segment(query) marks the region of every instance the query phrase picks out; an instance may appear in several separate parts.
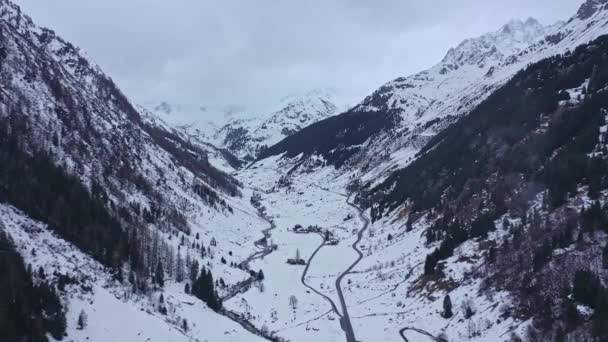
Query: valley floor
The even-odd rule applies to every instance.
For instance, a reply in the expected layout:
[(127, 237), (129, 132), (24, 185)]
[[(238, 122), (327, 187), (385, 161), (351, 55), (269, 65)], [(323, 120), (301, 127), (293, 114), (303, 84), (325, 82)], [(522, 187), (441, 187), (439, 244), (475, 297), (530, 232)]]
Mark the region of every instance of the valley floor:
[[(236, 176), (244, 183), (244, 197), (229, 204), (239, 213), (236, 217), (205, 212), (198, 214), (192, 235), (199, 234), (206, 247), (214, 237), (219, 242), (211, 251), (216, 257), (204, 261), (218, 279), (222, 278), (229, 286), (220, 289), (220, 295), (225, 297), (224, 306), (239, 322), (213, 312), (193, 296), (184, 293), (183, 283), (168, 281), (164, 289), (154, 289), (148, 295), (131, 295), (131, 289), (113, 280), (110, 273), (90, 257), (50, 232), (45, 225), (31, 220), (10, 206), (0, 205), (1, 222), (14, 239), (21, 253), (34, 270), (42, 267), (51, 278), (57, 272), (78, 277), (80, 285), (62, 296), (68, 305), (68, 335), (70, 341), (264, 341), (260, 333), (294, 342), (309, 341), (443, 341), (436, 337), (444, 333), (448, 341), (506, 341), (514, 330), (521, 333), (526, 323), (500, 319), (501, 304), (510, 302), (506, 294), (479, 295), (479, 282), (468, 276), (469, 271), (483, 266), (483, 259), (477, 252), (476, 243), (468, 242), (459, 248), (448, 264), (446, 281), (428, 284), (422, 276), (425, 256), (436, 246), (425, 246), (424, 230), (429, 226), (424, 217), (414, 223), (412, 231), (406, 233), (403, 221), (391, 216), (371, 224), (368, 211), (358, 209), (345, 189), (350, 178), (348, 174), (337, 177), (330, 167), (306, 174), (285, 175), (271, 168), (281, 161), (270, 159), (238, 172)], [(233, 291), (235, 284), (248, 278), (248, 272), (228, 265), (246, 261), (250, 270), (264, 270), (264, 281)], [(454, 318), (441, 318), (443, 296), (449, 292), (454, 304)], [(80, 311), (86, 311), (90, 323), (84, 331), (75, 328)], [(255, 194), (259, 194), (262, 216), (247, 202)], [(465, 320), (463, 308), (466, 302), (475, 308), (475, 316)], [(192, 241), (188, 240), (181, 247), (181, 253), (195, 255), (196, 250), (189, 247)], [(255, 334), (249, 333), (240, 323), (255, 325)], [(293, 265), (286, 262), (300, 257), (306, 265)], [(178, 239), (162, 237), (179, 249)], [(161, 315), (158, 309), (162, 304), (168, 308), (168, 315)], [(501, 235), (501, 222), (497, 222), (498, 230), (492, 234)], [(265, 246), (259, 242), (265, 235), (267, 239)], [(305, 231), (294, 231), (297, 224)], [(227, 263), (219, 262), (225, 256)]]
[[(448, 276), (443, 289), (441, 284), (432, 288), (422, 278), (424, 258), (435, 246), (426, 246), (423, 232), (429, 224), (423, 218), (416, 222), (411, 232), (405, 232), (404, 222), (391, 217), (366, 226), (368, 212), (361, 212), (349, 204), (349, 197), (345, 190), (349, 177), (345, 175), (338, 177), (328, 168), (306, 174), (284, 175), (272, 168), (279, 161), (270, 159), (238, 172), (237, 177), (260, 194), (267, 214), (276, 224), (270, 240), (279, 247), (270, 254), (251, 263), (251, 269), (263, 269), (266, 276), (262, 286), (236, 296), (225, 303), (226, 307), (247, 317), (253, 324), (290, 341), (431, 341), (442, 333), (450, 340), (497, 341), (507, 340), (513, 331), (521, 333), (525, 323), (499, 319), (499, 303), (508, 303), (509, 299), (505, 293), (494, 293), (492, 299), (478, 294), (479, 282), (468, 278), (467, 273), (472, 269), (480, 266), (483, 259), (476, 252), (476, 243), (468, 243), (459, 248), (446, 272)], [(322, 231), (329, 230), (339, 242), (336, 246), (324, 243), (324, 233), (295, 233), (295, 225), (320, 227)], [(344, 330), (344, 312), (335, 283), (342, 274), (341, 286), (355, 338)], [(455, 316), (448, 320), (441, 317), (442, 301), (449, 288), (454, 302)], [(461, 306), (472, 301), (477, 314), (468, 320), (464, 320)], [(289, 265), (286, 260), (295, 257), (297, 252), (307, 265)], [(363, 253), (362, 259), (350, 271), (346, 272), (359, 258), (354, 246)]]

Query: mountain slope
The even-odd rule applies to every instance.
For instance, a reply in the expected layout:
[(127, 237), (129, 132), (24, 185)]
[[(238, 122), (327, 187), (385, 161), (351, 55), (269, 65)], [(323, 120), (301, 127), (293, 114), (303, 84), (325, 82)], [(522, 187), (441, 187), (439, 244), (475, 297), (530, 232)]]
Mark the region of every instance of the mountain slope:
[(112, 204), (125, 207), (134, 202), (146, 209), (162, 208), (157, 220), (171, 222), (170, 212), (178, 213), (175, 203), (196, 197), (192, 187), (199, 183), (223, 193), (233, 195), (238, 193), (236, 182), (225, 174), (212, 167), (197, 148), (170, 132), (146, 125), (141, 116), (124, 95), (106, 75), (74, 46), (64, 41), (50, 30), (35, 26), (29, 17), (23, 15), (17, 6), (7, 1), (1, 1), (1, 41), (3, 52), (1, 62), (2, 94), (0, 116), (21, 127), (20, 133), (27, 151), (46, 150), (59, 163), (65, 165), (70, 172), (77, 175), (89, 188), (94, 181), (100, 183)]
[[(190, 301), (211, 320), (228, 321), (210, 310), (205, 303), (226, 295), (236, 284), (253, 277), (247, 267), (235, 267), (237, 263), (258, 252), (254, 244), (269, 224), (248, 201), (252, 190), (242, 188), (236, 179), (212, 166), (209, 160), (211, 147), (191, 140), (180, 131), (154, 122), (136, 108), (106, 74), (77, 48), (48, 29), (39, 27), (12, 2), (0, 0), (0, 129), (2, 133), (0, 152), (4, 161), (0, 183), (0, 197), (4, 210), (0, 216), (0, 223), (12, 216), (13, 206), (19, 208), (24, 223), (9, 232), (16, 241), (16, 247), (26, 260), (37, 259), (31, 245), (43, 249), (49, 259), (38, 260), (41, 264), (49, 263), (61, 272), (50, 277), (50, 286), (58, 287), (74, 258), (65, 249), (73, 250), (84, 262), (75, 267), (94, 264), (77, 275), (87, 278), (103, 274), (105, 284), (88, 288), (87, 301), (111, 301), (111, 306), (95, 305), (90, 307), (110, 316), (110, 309), (138, 312), (131, 317), (107, 321), (106, 331), (120, 331), (119, 325), (127, 323), (131, 328), (129, 336), (136, 336), (159, 316), (170, 339), (187, 340), (201, 331), (184, 328), (186, 315), (194, 315), (193, 308), (181, 302)], [(218, 339), (227, 331), (241, 330), (233, 340), (257, 339), (243, 330), (238, 317), (231, 317), (238, 322), (208, 327), (208, 336)], [(69, 317), (75, 317), (84, 303), (69, 296), (61, 296)], [(76, 291), (92, 282), (76, 282), (67, 284), (68, 291)], [(195, 280), (201, 284), (190, 294), (184, 293), (186, 283), (190, 286)], [(159, 295), (172, 299), (171, 304), (159, 305)], [(69, 321), (68, 332), (74, 333), (75, 321)], [(15, 239), (20, 230), (27, 232), (26, 238)], [(231, 313), (214, 305), (214, 309), (227, 316)], [(256, 334), (263, 334), (254, 326), (245, 326)], [(219, 283), (213, 282), (211, 268)]]
[[(427, 143), (430, 138), (469, 112), (526, 65), (556, 54), (563, 53), (591, 40), (608, 31), (608, 12), (603, 6), (589, 5), (593, 12), (583, 11), (584, 5), (581, 10), (587, 14), (581, 17), (578, 13), (567, 22), (544, 27), (532, 18), (525, 21), (512, 21), (497, 31), (477, 38), (465, 40), (457, 48), (450, 49), (443, 60), (432, 68), (408, 77), (398, 78), (384, 85), (349, 111), (368, 121), (375, 115), (381, 115), (385, 118), (381, 130), (370, 130), (353, 144), (345, 143), (339, 139), (329, 145), (324, 139), (302, 148), (297, 136), (289, 137), (261, 155), (259, 159), (286, 153), (289, 157), (315, 150), (332, 164), (328, 151), (334, 154), (351, 155), (346, 164), (352, 169), (363, 170), (365, 174), (361, 177), (364, 181), (385, 179), (392, 172), (407, 165), (414, 157), (415, 153)], [(328, 121), (328, 126), (335, 126), (327, 133), (333, 136), (347, 135), (357, 131), (345, 120), (344, 124), (336, 126)], [(301, 136), (308, 135), (304, 129)], [(361, 150), (353, 154), (352, 149)]]
[[(293, 95), (285, 97), (276, 105), (253, 116), (244, 109), (235, 107), (217, 108), (202, 107), (193, 109), (187, 106), (173, 105), (166, 102), (139, 108), (145, 117), (162, 125), (166, 128), (186, 137), (209, 152), (214, 161), (214, 165), (218, 165), (224, 170), (233, 171), (241, 167), (243, 163), (250, 162), (268, 147), (293, 134), (305, 127), (336, 114), (339, 110), (334, 101), (332, 91), (313, 90), (300, 95)], [(235, 157), (225, 156), (229, 154)]]
[(243, 119), (235, 118), (218, 129), (214, 136), (217, 145), (225, 147), (244, 161), (252, 161), (268, 147), (314, 123), (332, 116), (337, 113), (338, 108), (333, 102), (331, 93), (320, 91), (312, 91), (300, 96), (291, 96), (286, 98), (268, 115), (259, 116), (253, 119)]
[[(433, 138), (413, 163), (370, 191), (372, 217), (381, 223), (402, 222), (401, 231), (410, 232), (419, 220), (424, 219), (426, 245), (433, 248), (425, 259), (422, 279), (430, 292), (434, 285), (453, 280), (451, 272), (469, 254), (475, 259), (468, 277), (482, 280), (479, 292), (508, 290), (514, 299), (511, 313), (522, 319), (531, 319), (528, 334), (544, 340), (560, 334), (576, 340), (606, 339), (606, 299), (603, 284), (608, 276), (602, 256), (605, 249), (608, 183), (606, 177), (608, 165), (606, 126), (608, 101), (608, 36), (602, 36), (593, 42), (579, 47), (564, 56), (555, 56), (529, 66), (491, 95), (468, 115)], [(448, 286), (448, 292), (459, 286)], [(471, 245), (478, 245), (472, 254)]]

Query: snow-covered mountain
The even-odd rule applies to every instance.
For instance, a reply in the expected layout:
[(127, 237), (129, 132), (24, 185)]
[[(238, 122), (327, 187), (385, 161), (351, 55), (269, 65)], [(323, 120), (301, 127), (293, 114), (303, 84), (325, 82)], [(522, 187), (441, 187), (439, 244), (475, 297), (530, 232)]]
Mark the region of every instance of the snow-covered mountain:
[(344, 108), (336, 106), (334, 91), (315, 89), (299, 95), (286, 96), (275, 105), (266, 110), (262, 110), (256, 113), (248, 112), (244, 107), (230, 106), (220, 108), (205, 106), (192, 106), (173, 104), (164, 101), (157, 104), (149, 103), (140, 107), (148, 116), (165, 123), (165, 127), (171, 127), (180, 131), (203, 145), (214, 146), (210, 148), (230, 153), (239, 160), (239, 165), (233, 162), (227, 163), (221, 157), (216, 159), (217, 165), (233, 165), (228, 168), (237, 169), (243, 163), (253, 161), (265, 148), (274, 144), (307, 126), (336, 114)]
[[(25, 326), (36, 340), (57, 339), (100, 341), (341, 341), (523, 341), (581, 341), (608, 336), (607, 254), (608, 190), (607, 167), (608, 51), (608, 34), (608, 0), (588, 0), (570, 20), (545, 27), (533, 19), (512, 21), (495, 31), (460, 43), (430, 70), (392, 80), (342, 115), (329, 94), (317, 91), (283, 100), (279, 106), (256, 116), (233, 108), (222, 109), (164, 103), (133, 106), (126, 95), (84, 53), (49, 30), (37, 26), (10, 1), (0, 0), (0, 249), (0, 308), (0, 323), (12, 317), (8, 341), (21, 341)], [(210, 124), (205, 112), (228, 122)], [(238, 167), (241, 161), (256, 160), (247, 167)]]
[(297, 132), (303, 128), (334, 115), (338, 113), (338, 108), (333, 97), (333, 93), (329, 91), (314, 90), (301, 95), (294, 95), (286, 97), (273, 109), (269, 110), (267, 114), (257, 115), (253, 118), (239, 118), (235, 116), (216, 131), (213, 137), (215, 142), (221, 146), (226, 148), (243, 160), (248, 161), (254, 160), (264, 149)]
[[(137, 202), (144, 208), (172, 206), (181, 201), (191, 202), (193, 184), (200, 183), (226, 194), (238, 194), (236, 181), (210, 165), (202, 151), (166, 131), (155, 129), (145, 123), (141, 115), (109, 77), (80, 50), (62, 39), (50, 30), (36, 26), (29, 17), (22, 14), (19, 7), (8, 1), (2, 1), (2, 44), (4, 53), (2, 60), (2, 105), (1, 117), (16, 120), (29, 127), (27, 136), (21, 137), (28, 140), (27, 149), (32, 150), (49, 150), (58, 163), (64, 164), (87, 184), (98, 182), (104, 185), (112, 201), (119, 206)], [(176, 170), (182, 168), (181, 176)]]
[[(583, 341), (605, 334), (604, 301), (589, 299), (605, 290), (606, 273), (601, 251), (606, 249), (606, 230), (598, 231), (600, 222), (605, 222), (608, 184), (605, 177), (606, 158), (607, 66), (608, 7), (605, 1), (586, 1), (570, 20), (543, 28), (533, 20), (511, 22), (494, 32), (465, 42), (450, 50), (444, 59), (428, 71), (390, 81), (351, 110), (316, 123), (268, 148), (252, 166), (239, 172), (239, 178), (250, 184), (267, 184), (263, 197), (271, 212), (285, 213), (308, 225), (309, 216), (326, 218), (323, 226), (342, 227), (331, 230), (341, 242), (336, 246), (321, 243), (318, 248), (308, 247), (303, 253), (311, 256), (313, 273), (302, 277), (328, 301), (329, 316), (336, 313), (347, 336), (350, 325), (360, 340), (415, 341)], [(370, 210), (371, 222), (368, 226), (365, 217), (343, 216), (344, 224), (324, 215), (327, 206), (339, 207), (351, 190), (357, 194), (359, 204)], [(262, 294), (251, 294), (247, 299), (261, 304), (272, 299)], [(340, 259), (354, 249), (361, 258)], [(584, 295), (587, 282), (596, 288), (591, 296)], [(309, 325), (324, 332), (324, 322), (314, 321)], [(352, 231), (351, 219), (359, 220), (359, 228)], [(340, 308), (344, 296), (351, 302)], [(306, 203), (300, 207), (290, 201)]]
[[(431, 68), (407, 77), (400, 77), (382, 86), (349, 111), (301, 131), (271, 147), (262, 154), (260, 158), (286, 153), (289, 158), (304, 153), (304, 158), (311, 154), (321, 154), (325, 160), (325, 164), (350, 164), (353, 168), (365, 170), (368, 174), (362, 177), (363, 181), (384, 179), (393, 171), (407, 165), (430, 138), (469, 112), (525, 66), (550, 56), (573, 50), (578, 46), (608, 32), (608, 13), (603, 2), (592, 1), (584, 4), (576, 15), (567, 21), (544, 26), (533, 19), (511, 21), (494, 32), (464, 41), (455, 48), (451, 48), (442, 60)], [(366, 130), (359, 130), (354, 122), (365, 126)], [(302, 166), (302, 159), (294, 162)], [(322, 131), (322, 138), (317, 138)]]
[[(196, 292), (207, 300), (229, 295), (237, 283), (252, 277), (245, 265), (234, 266), (258, 251), (252, 242), (260, 238), (269, 224), (250, 203), (251, 190), (242, 188), (240, 182), (209, 163), (215, 150), (192, 141), (169, 125), (157, 124), (144, 112), (139, 110), (107, 75), (79, 49), (49, 29), (37, 26), (17, 5), (7, 0), (0, 0), (0, 147), (2, 159), (0, 231), (9, 234), (26, 263), (44, 270), (30, 276), (29, 284), (48, 282), (62, 304), (54, 303), (59, 334), (79, 336), (76, 318), (82, 307), (93, 317), (117, 315), (99, 322), (74, 340), (147, 340), (147, 325), (157, 326), (167, 340), (188, 341), (204, 327), (209, 338), (235, 341), (256, 340), (256, 327), (241, 328), (238, 317), (228, 318), (230, 312), (219, 315), (194, 296)], [(206, 282), (207, 294), (202, 296), (202, 286), (183, 298), (185, 278), (193, 286), (195, 280)], [(13, 259), (2, 258), (0, 262), (10, 264), (0, 270), (3, 279), (12, 279)], [(213, 272), (224, 285), (208, 286), (209, 278), (201, 279), (204, 264), (206, 278)], [(150, 281), (151, 274), (162, 274), (165, 291)], [(197, 318), (184, 316), (194, 308), (198, 312)], [(128, 325), (128, 336), (116, 336)], [(12, 217), (23, 219), (13, 226)], [(69, 320), (60, 319), (67, 311)], [(187, 279), (185, 267), (191, 267)], [(9, 298), (8, 303), (22, 305)], [(34, 293), (36, 288), (24, 287)], [(3, 288), (2, 293), (13, 293)]]

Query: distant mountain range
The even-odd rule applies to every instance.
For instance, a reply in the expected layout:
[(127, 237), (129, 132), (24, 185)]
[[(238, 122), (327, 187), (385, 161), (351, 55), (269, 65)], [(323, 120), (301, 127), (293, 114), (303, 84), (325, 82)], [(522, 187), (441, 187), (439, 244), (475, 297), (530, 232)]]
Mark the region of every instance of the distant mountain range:
[(326, 90), (313, 90), (300, 95), (293, 95), (283, 98), (277, 105), (265, 112), (256, 114), (248, 113), (244, 108), (230, 107), (216, 109), (205, 107), (200, 107), (196, 109), (188, 109), (184, 106), (176, 105), (171, 105), (165, 102), (155, 105), (148, 106), (146, 112), (163, 121), (182, 130), (187, 134), (198, 139), (230, 152), (242, 162), (250, 162), (256, 159), (258, 155), (268, 147), (289, 136), (311, 124), (337, 114), (342, 108), (337, 107), (333, 92)]

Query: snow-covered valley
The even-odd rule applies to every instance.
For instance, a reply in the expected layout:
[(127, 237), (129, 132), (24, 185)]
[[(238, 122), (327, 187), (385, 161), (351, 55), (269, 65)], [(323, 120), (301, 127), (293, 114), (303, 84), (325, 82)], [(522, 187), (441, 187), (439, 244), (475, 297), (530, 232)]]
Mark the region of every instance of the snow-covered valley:
[[(0, 342), (89, 341), (194, 341), (198, 342), (245, 341), (303, 342), (308, 341), (421, 341), (536, 342), (605, 341), (608, 337), (608, 133), (608, 0), (587, 0), (568, 21), (542, 26), (536, 19), (513, 20), (494, 31), (462, 42), (430, 69), (386, 83), (352, 108), (337, 105), (330, 94), (318, 90), (285, 99), (273, 108), (253, 116), (232, 108), (187, 107), (167, 103), (136, 105), (86, 54), (51, 30), (38, 26), (11, 0), (0, 1)], [(209, 111), (223, 112), (221, 123), (206, 121)]]

